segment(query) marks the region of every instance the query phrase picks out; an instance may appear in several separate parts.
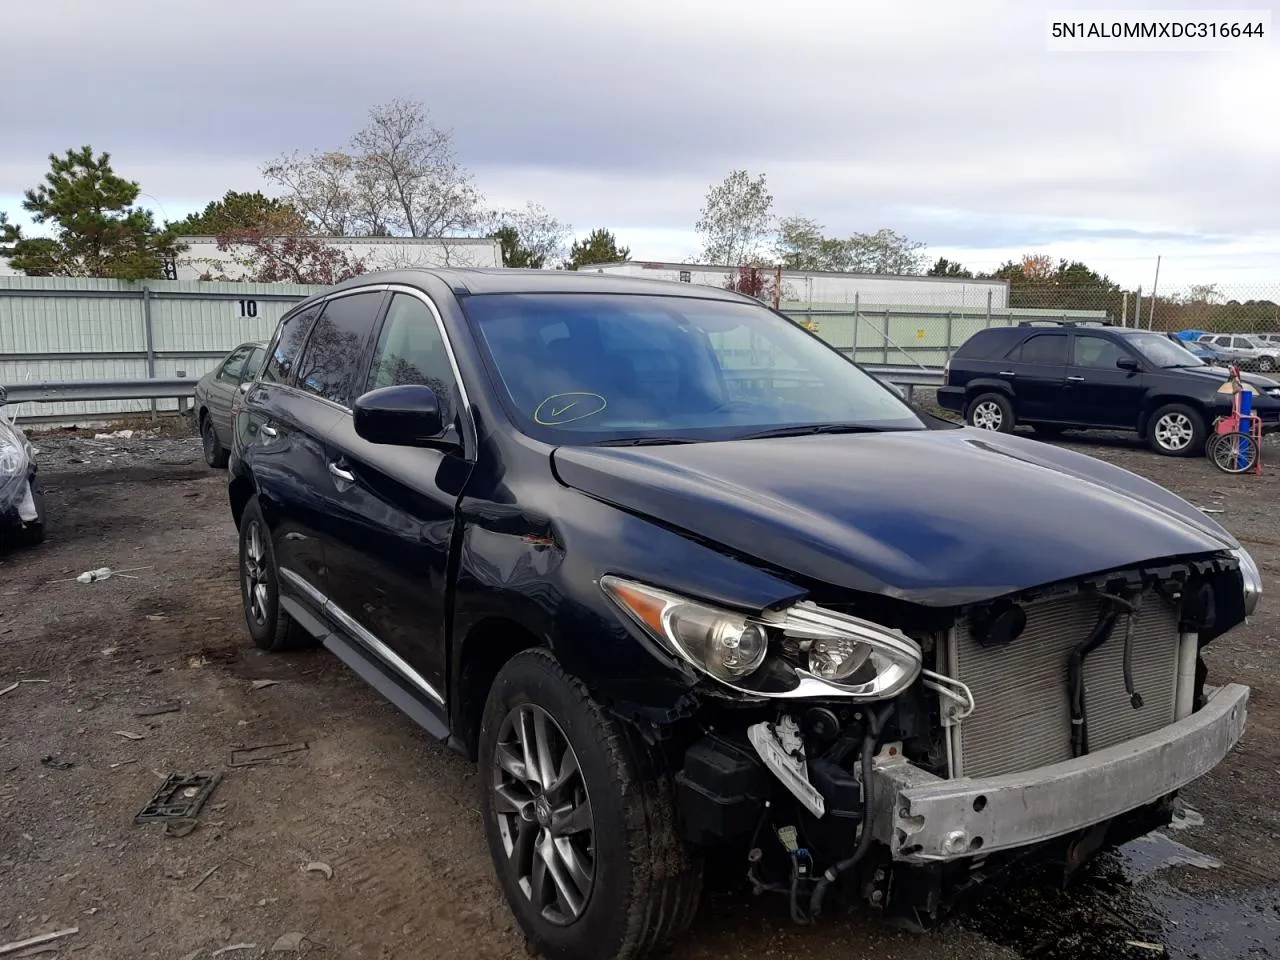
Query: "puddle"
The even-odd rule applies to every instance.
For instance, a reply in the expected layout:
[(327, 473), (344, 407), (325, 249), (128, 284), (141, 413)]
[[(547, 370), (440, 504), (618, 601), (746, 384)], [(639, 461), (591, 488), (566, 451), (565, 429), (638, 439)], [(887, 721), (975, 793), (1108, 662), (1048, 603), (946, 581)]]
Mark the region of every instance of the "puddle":
[(1244, 958), (1280, 958), (1280, 913), (1274, 892), (1261, 890), (1255, 895), (1223, 897), (1208, 893), (1187, 893), (1171, 885), (1171, 869), (1216, 870), (1222, 863), (1157, 832), (1129, 843), (1103, 856), (1065, 891), (1051, 865), (1029, 867), (1015, 876), (991, 883), (957, 921), (1030, 960), (1127, 960), (1133, 958), (1184, 960), (1240, 960)]

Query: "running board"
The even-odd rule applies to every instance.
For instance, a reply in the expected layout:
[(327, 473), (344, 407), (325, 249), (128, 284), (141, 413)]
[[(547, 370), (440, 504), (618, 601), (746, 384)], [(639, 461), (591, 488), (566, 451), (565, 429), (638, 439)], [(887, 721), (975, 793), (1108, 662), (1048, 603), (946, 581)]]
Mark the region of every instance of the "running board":
[(446, 741), (450, 740), (450, 731), (435, 711), (363, 653), (361, 649), (324, 622), (294, 598), (281, 594), (280, 605), (300, 626), (319, 640), (352, 670), (424, 729), (437, 740)]

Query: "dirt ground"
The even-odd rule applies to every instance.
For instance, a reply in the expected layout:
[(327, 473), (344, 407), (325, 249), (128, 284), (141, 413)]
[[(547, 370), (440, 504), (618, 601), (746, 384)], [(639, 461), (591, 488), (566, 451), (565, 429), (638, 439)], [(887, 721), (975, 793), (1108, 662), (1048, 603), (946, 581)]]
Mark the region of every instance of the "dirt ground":
[[(235, 534), (226, 504), (224, 474), (204, 467), (196, 438), (164, 435), (101, 439), (64, 433), (35, 437), (49, 514), (48, 540), (36, 550), (0, 552), (0, 689), (29, 680), (0, 695), (0, 945), (76, 926), (79, 931), (49, 943), (47, 956), (181, 960), (276, 956), (486, 958), (525, 957), (524, 944), (500, 897), (483, 839), (473, 766), (434, 742), (323, 650), (271, 657), (254, 649), (243, 626), (237, 589)], [(1246, 739), (1224, 764), (1184, 793), (1194, 812), (1165, 846), (1143, 842), (1104, 862), (1080, 890), (994, 885), (982, 904), (926, 937), (887, 932), (856, 913), (804, 928), (792, 926), (780, 899), (756, 900), (730, 882), (710, 891), (691, 934), (671, 954), (673, 960), (728, 958), (973, 958), (1099, 956), (1280, 956), (1276, 893), (1280, 880), (1280, 662), (1273, 652), (1280, 626), (1280, 603), (1272, 598), (1254, 620), (1213, 644), (1207, 655), (1212, 682), (1243, 681), (1253, 688)], [(1217, 515), (1255, 554), (1274, 599), (1280, 592), (1280, 474), (1231, 478), (1204, 462), (1161, 459), (1124, 440), (1063, 442), (1157, 480)], [(223, 776), (189, 834), (132, 821), (169, 774), (201, 771)], [(233, 767), (232, 750), (270, 744), (306, 745), (271, 762)], [(129, 573), (90, 585), (67, 578), (103, 565)], [(1175, 866), (1188, 846), (1221, 862), (1216, 868)]]

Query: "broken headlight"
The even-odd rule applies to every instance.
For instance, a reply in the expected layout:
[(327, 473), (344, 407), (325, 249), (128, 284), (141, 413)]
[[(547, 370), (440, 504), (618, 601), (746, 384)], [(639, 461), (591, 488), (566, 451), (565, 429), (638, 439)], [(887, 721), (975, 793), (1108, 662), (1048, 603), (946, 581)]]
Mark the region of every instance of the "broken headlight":
[(839, 697), (862, 700), (894, 698), (914, 682), (921, 670), (921, 648), (904, 634), (868, 621), (825, 609), (811, 603), (798, 603), (780, 612), (753, 617), (622, 578), (606, 575), (599, 583), (607, 595), (654, 639), (702, 672), (741, 692), (772, 698)]
[(1244, 608), (1246, 616), (1252, 615), (1255, 611), (1261, 596), (1263, 585), (1259, 567), (1256, 562), (1247, 551), (1241, 548), (1231, 551), (1239, 563), (1239, 569), (1243, 580)]

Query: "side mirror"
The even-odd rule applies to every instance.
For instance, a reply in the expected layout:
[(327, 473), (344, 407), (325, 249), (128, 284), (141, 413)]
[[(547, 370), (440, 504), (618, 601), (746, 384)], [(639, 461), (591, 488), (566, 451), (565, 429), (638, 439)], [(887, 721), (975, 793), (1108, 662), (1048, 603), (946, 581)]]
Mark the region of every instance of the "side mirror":
[(356, 434), (371, 443), (402, 446), (421, 447), (454, 446), (443, 436), (445, 429), (437, 396), (431, 388), (423, 385), (400, 385), (381, 388), (365, 393), (356, 400), (353, 407), (353, 421)]
[(1140, 368), (1139, 364), (1136, 359), (1129, 357), (1121, 357), (1116, 362), (1117, 368), (1131, 372), (1137, 372)]

